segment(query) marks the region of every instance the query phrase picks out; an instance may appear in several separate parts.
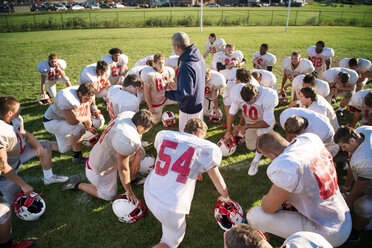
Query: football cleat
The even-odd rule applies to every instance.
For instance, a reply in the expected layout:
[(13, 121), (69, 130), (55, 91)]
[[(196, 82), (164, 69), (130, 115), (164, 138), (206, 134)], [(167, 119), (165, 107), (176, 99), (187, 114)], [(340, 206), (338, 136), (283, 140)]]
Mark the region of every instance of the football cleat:
[(222, 155), (222, 156), (226, 157), (231, 155), (236, 151), (237, 147), (235, 140), (227, 139), (223, 136), (216, 145), (221, 149)]
[(209, 119), (210, 122), (215, 124), (216, 123), (221, 123), (221, 122), (223, 118), (223, 114), (221, 110), (219, 108), (216, 112), (214, 109), (210, 112)]
[(243, 215), (243, 211), (240, 205), (231, 199), (230, 202), (224, 202), (219, 200), (213, 209), (215, 218), (219, 226), (225, 231), (229, 230), (234, 224), (242, 223), (245, 218)]
[(93, 133), (87, 130), (83, 136), (82, 137), (83, 141), (82, 139), (82, 144), (85, 146), (92, 146), (96, 143), (98, 142), (99, 138), (99, 133)]
[(154, 157), (150, 155), (146, 155), (144, 159), (140, 162), (140, 166), (139, 173), (144, 174), (149, 174), (154, 168), (155, 163), (155, 159)]
[(100, 113), (99, 112), (98, 118), (93, 116), (92, 117), (92, 126), (97, 129), (99, 129), (103, 127), (105, 123), (105, 120), (102, 114)]
[(135, 222), (140, 218), (146, 215), (146, 208), (139, 199), (135, 204), (131, 202), (128, 200), (126, 195), (124, 194), (120, 194), (122, 195), (117, 196), (113, 202), (112, 207), (114, 213), (118, 218), (120, 222), (130, 223), (134, 223)]
[(43, 105), (49, 105), (51, 102), (49, 97), (46, 93), (45, 95), (41, 94), (39, 98), (37, 100), (38, 104), (42, 106)]
[(285, 92), (281, 93), (279, 91), (278, 96), (279, 100), (279, 104), (280, 106), (284, 106), (288, 104), (288, 98)]
[(24, 194), (22, 191), (16, 195), (13, 202), (12, 207), (13, 211), (16, 215), (18, 217), (23, 220), (28, 221), (32, 221), (36, 220), (45, 212), (46, 206), (46, 205), (42, 197), (38, 194), (34, 192), (28, 195)]
[(176, 126), (177, 122), (177, 120), (173, 112), (169, 111), (167, 111), (162, 114), (162, 122), (165, 127), (169, 127)]

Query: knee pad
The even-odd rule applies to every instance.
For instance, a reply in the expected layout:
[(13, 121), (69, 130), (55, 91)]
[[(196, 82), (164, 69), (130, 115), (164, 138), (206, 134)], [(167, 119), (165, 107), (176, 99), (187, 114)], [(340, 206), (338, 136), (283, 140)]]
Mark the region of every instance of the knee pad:
[(5, 203), (0, 203), (0, 224), (3, 224), (10, 219), (12, 214), (11, 209), (9, 205)]
[(78, 124), (76, 124), (73, 129), (72, 135), (75, 136), (81, 136), (85, 134), (86, 130), (84, 125), (80, 123)]

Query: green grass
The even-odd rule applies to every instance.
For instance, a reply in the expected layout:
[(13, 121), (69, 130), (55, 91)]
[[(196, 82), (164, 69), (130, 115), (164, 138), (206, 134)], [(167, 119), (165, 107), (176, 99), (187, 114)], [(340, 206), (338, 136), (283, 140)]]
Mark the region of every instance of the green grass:
[[(139, 59), (160, 51), (168, 57), (172, 52), (171, 39), (173, 33), (181, 30), (187, 32), (194, 43), (204, 52), (204, 44), (210, 32), (214, 32), (229, 43), (234, 43), (237, 49), (242, 50), (248, 63), (245, 67), (252, 68), (249, 62), (254, 52), (258, 50), (260, 44), (265, 42), (270, 45), (270, 51), (278, 57), (278, 63), (273, 67), (279, 83), (282, 76), (280, 62), (293, 51), (298, 50), (305, 56), (306, 48), (319, 40), (324, 40), (328, 46), (335, 50), (335, 62), (345, 57), (356, 56), (371, 59), (372, 28), (355, 27), (290, 27), (286, 34), (283, 27), (218, 27), (214, 28), (206, 27), (201, 34), (198, 28), (105, 29), (87, 30), (52, 31), (0, 34), (0, 95), (14, 95), (21, 100), (26, 130), (33, 132), (37, 138), (55, 140), (54, 136), (45, 131), (42, 125), (42, 116), (47, 107), (40, 107), (35, 103), (40, 87), (40, 75), (36, 70), (37, 62), (47, 59), (48, 54), (53, 52), (68, 62), (66, 72), (73, 84), (77, 84), (80, 70), (85, 66), (97, 61), (113, 47), (120, 47), (129, 58), (129, 68)], [(145, 218), (132, 225), (119, 223), (111, 210), (111, 203), (91, 197), (81, 192), (60, 192), (61, 185), (44, 186), (42, 182), (42, 174), (39, 161), (35, 159), (21, 166), (19, 174), (39, 192), (46, 194), (47, 211), (37, 222), (29, 223), (13, 218), (13, 236), (16, 241), (34, 237), (40, 238), (36, 247), (150, 247), (158, 242), (161, 236), (161, 226), (151, 213)], [(255, 153), (247, 151), (243, 143), (234, 155), (223, 160), (221, 170), (229, 190), (231, 198), (237, 201), (243, 208), (245, 213), (253, 206), (260, 204), (260, 200), (271, 186), (265, 172), (270, 160), (262, 160), (258, 175), (251, 177), (247, 175), (248, 165)], [(215, 222), (212, 211), (218, 195), (209, 178), (205, 174), (203, 182), (198, 182), (190, 214), (187, 218), (187, 228), (186, 235), (181, 247), (223, 247), (223, 232)], [(53, 169), (56, 174), (73, 175), (84, 175), (84, 166), (71, 164), (71, 152), (66, 154), (53, 153)], [(224, 132), (218, 129), (216, 125), (208, 124), (210, 128), (206, 137), (213, 142), (217, 142)], [(153, 141), (157, 132), (164, 128), (158, 124), (148, 133), (143, 136), (145, 140)], [(365, 232), (361, 245), (356, 247), (370, 247), (372, 240)], [(134, 193), (143, 200), (143, 186), (134, 186)], [(276, 248), (281, 245), (283, 239), (275, 238), (271, 241)], [(284, 107), (278, 107), (275, 112), (277, 120)], [(178, 113), (177, 106), (169, 106), (166, 108)], [(345, 172), (339, 171), (340, 182), (344, 180)], [(108, 117), (101, 100), (98, 105)], [(147, 152), (155, 155), (155, 148), (148, 148)], [(119, 193), (125, 192), (119, 182)], [(90, 149), (85, 148), (84, 151), (87, 156)], [(212, 60), (208, 56), (207, 65)]]

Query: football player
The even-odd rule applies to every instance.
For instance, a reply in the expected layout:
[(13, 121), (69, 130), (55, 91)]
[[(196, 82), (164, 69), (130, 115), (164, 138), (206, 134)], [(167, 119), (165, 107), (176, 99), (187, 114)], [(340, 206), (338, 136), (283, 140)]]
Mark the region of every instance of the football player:
[(96, 90), (96, 94), (95, 96), (100, 98), (105, 97), (106, 97), (107, 93), (107, 90), (110, 85), (108, 80), (109, 76), (108, 64), (104, 61), (101, 60), (94, 64), (89, 65), (82, 69), (80, 73), (79, 85), (81, 85), (85, 83), (89, 83), (93, 85), (94, 89)]
[(126, 55), (122, 54), (122, 51), (118, 48), (113, 48), (109, 50), (109, 52), (110, 56), (103, 56), (100, 61), (104, 61), (107, 63), (109, 74), (110, 72), (109, 81), (111, 85), (115, 85), (119, 83), (119, 81), (120, 77), (125, 76), (128, 70), (127, 63), (128, 65), (128, 58)]
[(304, 75), (299, 75), (294, 78), (292, 82), (292, 96), (293, 102), (294, 102), (299, 99), (299, 93), (302, 88), (307, 87), (311, 87), (315, 88), (316, 92), (320, 95), (324, 97), (327, 97), (330, 93), (330, 88), (328, 82), (318, 79), (312, 74), (302, 74)]
[(41, 75), (41, 97), (46, 99), (45, 85), (46, 85), (49, 96), (53, 98), (56, 96), (56, 82), (62, 82), (66, 84), (66, 88), (71, 86), (70, 79), (66, 75), (64, 71), (66, 68), (66, 62), (63, 60), (58, 58), (56, 54), (50, 54), (47, 61), (42, 61), (38, 63), (37, 68)]
[[(315, 69), (310, 60), (305, 59), (301, 58), (301, 54), (298, 52), (293, 52), (290, 57), (285, 58), (282, 63), (283, 74), (281, 92), (282, 94), (286, 89), (287, 87), (291, 86), (291, 84), (293, 80), (297, 75), (309, 73), (313, 72)], [(286, 86), (286, 82), (288, 78), (290, 82), (291, 83)]]
[(76, 176), (63, 186), (62, 191), (69, 190), (81, 190), (95, 197), (108, 201), (112, 201), (117, 194), (117, 174), (118, 174), (128, 200), (134, 203), (139, 200), (133, 192), (131, 186), (135, 179), (140, 166), (140, 162), (145, 156), (143, 149), (141, 149), (141, 136), (152, 128), (153, 123), (151, 113), (147, 110), (143, 109), (135, 113), (130, 111), (121, 113), (114, 119), (110, 122), (105, 130), (102, 134), (99, 141), (95, 144), (90, 153), (86, 165), (86, 175), (90, 183), (80, 183), (80, 177)]
[(263, 69), (268, 71), (272, 71), (274, 65), (277, 61), (277, 60), (276, 56), (272, 54), (267, 52), (269, 48), (268, 44), (263, 44), (260, 46), (260, 50), (254, 53), (252, 63), (254, 68), (259, 69)]
[[(147, 61), (147, 65), (137, 66), (132, 67), (127, 73), (126, 75), (134, 74), (139, 77), (141, 78), (141, 73), (144, 68), (149, 66), (152, 67), (153, 67), (153, 60), (151, 59)], [(145, 102), (144, 91), (144, 87), (143, 80), (140, 88), (139, 88), (137, 92), (137, 96), (140, 102), (141, 103)], [(119, 84), (123, 84), (122, 83), (124, 80), (123, 76), (120, 80)]]
[[(347, 239), (351, 230), (351, 218), (349, 209), (338, 187), (336, 170), (331, 156), (318, 136), (310, 133), (303, 134), (296, 137), (291, 143), (286, 140), (278, 133), (271, 131), (260, 136), (257, 140), (257, 150), (272, 160), (267, 170), (267, 174), (272, 184), (270, 191), (261, 199), (261, 205), (250, 209), (247, 214), (247, 222), (254, 227), (266, 233), (270, 233), (285, 239), (299, 231), (315, 232), (321, 235), (334, 247), (342, 245)], [(280, 210), (283, 202), (287, 202), (298, 210), (296, 211)], [(283, 228), (283, 223), (286, 223), (286, 228)]]
[(53, 104), (49, 106), (43, 117), (43, 123), (46, 130), (56, 136), (59, 152), (64, 153), (68, 152), (72, 148), (74, 153), (72, 161), (74, 162), (86, 163), (86, 158), (81, 154), (82, 136), (85, 134), (86, 130), (96, 133), (96, 129), (92, 125), (91, 114), (89, 106), (96, 92), (93, 85), (89, 83), (82, 83), (79, 87), (75, 86), (64, 89), (58, 92)]
[[(227, 131), (225, 135), (226, 139), (232, 139), (232, 126), (234, 118), (240, 107), (242, 111), (242, 116), (240, 119), (239, 125), (234, 128), (233, 133), (235, 134), (239, 132), (245, 135), (245, 141), (247, 149), (251, 150), (255, 150), (256, 146), (256, 140), (258, 136), (266, 132), (273, 130), (275, 123), (274, 109), (278, 104), (278, 95), (276, 91), (272, 89), (250, 84), (245, 84), (239, 83), (232, 89), (231, 94), (232, 103), (227, 118)], [(248, 173), (251, 176), (255, 175), (258, 171), (259, 160), (263, 156), (256, 151), (255, 156), (250, 166)]]
[(160, 123), (163, 109), (166, 104), (169, 104), (169, 100), (165, 97), (164, 93), (167, 88), (174, 88), (174, 78), (175, 74), (174, 70), (170, 67), (164, 66), (165, 62), (165, 57), (161, 54), (154, 54), (154, 66), (144, 68), (141, 73), (141, 78), (144, 83), (144, 90), (145, 100), (150, 111), (153, 115), (155, 124)]
[(322, 74), (331, 67), (331, 60), (334, 55), (334, 52), (332, 48), (329, 48), (325, 47), (325, 43), (322, 41), (318, 41), (315, 46), (310, 46), (307, 50), (307, 54), (309, 59), (313, 64), (317, 73), (317, 77), (322, 80)]
[(368, 80), (368, 75), (367, 75), (371, 67), (371, 61), (367, 60), (368, 59), (356, 58), (344, 58), (339, 62), (339, 66), (342, 67), (351, 69), (355, 70), (358, 74), (359, 77), (357, 83), (356, 92), (360, 91), (366, 84)]
[(23, 118), (20, 116), (21, 108), (19, 101), (14, 97), (8, 96), (10, 97), (0, 97), (0, 160), (4, 165), (6, 169), (0, 177), (0, 190), (4, 197), (4, 200), (11, 205), (16, 194), (22, 190), (27, 194), (31, 193), (33, 190), (31, 186), (26, 183), (16, 174), (18, 169), (21, 164), (26, 162), (36, 156), (39, 157), (44, 176), (44, 184), (47, 185), (54, 183), (61, 183), (67, 181), (69, 177), (54, 175), (52, 171), (52, 149), (56, 150), (56, 144), (46, 140), (37, 140), (35, 136), (25, 130), (23, 124)]
[(213, 56), (214, 54), (218, 52), (222, 51), (225, 49), (226, 43), (224, 39), (220, 38), (217, 39), (215, 33), (211, 33), (208, 40), (205, 44), (205, 52), (203, 56), (205, 60), (210, 52), (211, 53), (213, 58)]
[(226, 82), (225, 78), (222, 74), (218, 72), (213, 70), (207, 69), (206, 72), (205, 89), (204, 96), (205, 96), (203, 108), (204, 116), (209, 116), (209, 115), (214, 108), (216, 114), (219, 115), (218, 100), (218, 96), (219, 90), (222, 90), (225, 86), (226, 88)]
[(168, 131), (161, 131), (157, 133), (154, 145), (158, 153), (154, 170), (147, 176), (144, 188), (144, 198), (149, 209), (153, 214), (162, 224), (162, 237), (159, 244), (153, 247), (169, 247), (173, 248), (178, 247), (182, 241), (185, 234), (186, 224), (186, 216), (189, 212), (195, 189), (196, 181), (199, 173), (207, 172), (219, 194), (220, 194), (219, 200), (226, 202), (229, 201), (228, 191), (222, 176), (219, 171), (218, 167), (222, 158), (221, 150), (213, 143), (204, 139), (208, 128), (206, 124), (200, 119), (193, 118), (187, 121), (184, 132)]
[(357, 80), (358, 80), (358, 75), (356, 71), (350, 69), (344, 68), (332, 68), (323, 73), (323, 80), (329, 83), (330, 89), (330, 94), (326, 98), (330, 104), (333, 96), (342, 96), (343, 98), (340, 103), (339, 107), (336, 113), (339, 118), (343, 118), (343, 111), (344, 109), (350, 101), (355, 92)]
[(256, 79), (260, 86), (261, 86), (274, 89), (276, 91), (278, 90), (276, 78), (274, 74), (270, 71), (261, 69), (253, 69), (252, 71), (251, 69), (252, 76)]
[(353, 95), (350, 102), (348, 106), (348, 110), (353, 113), (352, 122), (350, 126), (354, 128), (356, 124), (359, 120), (361, 114), (363, 114), (361, 125), (372, 125), (372, 123), (368, 121), (368, 117), (372, 115), (372, 89), (367, 89), (369, 90), (362, 90), (358, 92)]
[(301, 108), (288, 108), (281, 113), (280, 118), (280, 123), (282, 127), (286, 133), (286, 138), (289, 142), (299, 135), (305, 133), (312, 133), (318, 135), (323, 142), (326, 148), (333, 157), (339, 152), (339, 146), (333, 142), (333, 136), (335, 132), (327, 117), (321, 114), (317, 113), (312, 110)]
[(372, 127), (368, 126), (364, 126), (356, 129), (348, 127), (342, 127), (338, 129), (334, 137), (335, 142), (338, 143), (342, 150), (348, 152), (350, 158), (346, 180), (344, 184), (341, 188), (341, 190), (344, 194), (346, 202), (351, 210), (353, 211), (353, 228), (348, 241), (359, 241), (359, 234), (370, 221), (372, 216), (372, 195), (371, 191), (372, 183)]
[(137, 91), (141, 87), (142, 83), (140, 78), (134, 74), (128, 74), (124, 80), (123, 85), (115, 85), (110, 87), (108, 91), (106, 100), (107, 104), (107, 109), (109, 113), (110, 119), (114, 119), (118, 115), (123, 112), (128, 111), (137, 112), (139, 109), (139, 100), (136, 95)]

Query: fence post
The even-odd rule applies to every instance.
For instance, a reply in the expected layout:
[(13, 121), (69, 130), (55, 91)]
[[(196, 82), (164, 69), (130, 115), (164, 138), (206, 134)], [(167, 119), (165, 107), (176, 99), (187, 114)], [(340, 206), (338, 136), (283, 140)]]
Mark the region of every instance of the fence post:
[(61, 17), (61, 21), (62, 29), (64, 28), (64, 22), (62, 13), (60, 13)]
[(143, 11), (144, 17), (144, 26), (146, 26), (146, 20), (145, 17), (146, 19), (145, 15), (145, 11)]
[(36, 18), (34, 13), (33, 15), (34, 23), (36, 29)]
[(117, 27), (119, 27), (119, 18), (118, 11), (116, 11), (117, 17)]
[(173, 26), (172, 15), (172, 10), (170, 10), (170, 22), (171, 26)]
[(9, 24), (8, 19), (6, 15), (4, 15), (4, 16), (6, 20), (8, 32), (10, 29), (9, 28)]
[(343, 17), (344, 11), (341, 11), (341, 20), (343, 20)]
[(91, 16), (91, 12), (89, 10), (88, 14), (89, 13), (90, 24), (90, 28), (92, 28), (92, 23)]
[(222, 26), (224, 22), (223, 19), (223, 10), (221, 10), (221, 19), (220, 26)]
[(247, 12), (247, 27), (249, 24), (249, 9)]
[(273, 23), (274, 11), (272, 10), (271, 24), (272, 27)]
[(318, 25), (320, 25), (320, 23), (321, 11), (319, 11), (318, 21)]
[(365, 20), (366, 12), (364, 12), (363, 18), (362, 25), (365, 25)]
[(295, 27), (297, 23), (297, 21), (298, 11), (296, 11), (295, 22)]

